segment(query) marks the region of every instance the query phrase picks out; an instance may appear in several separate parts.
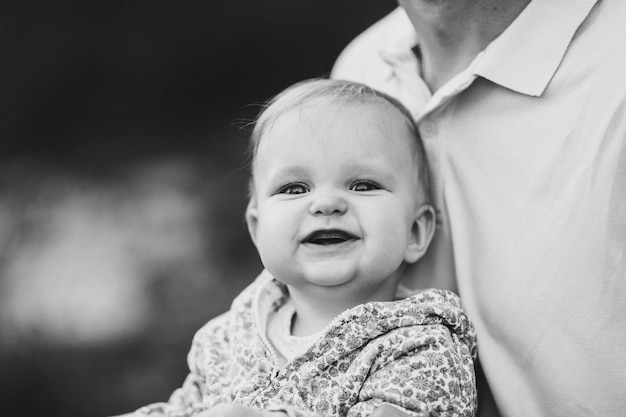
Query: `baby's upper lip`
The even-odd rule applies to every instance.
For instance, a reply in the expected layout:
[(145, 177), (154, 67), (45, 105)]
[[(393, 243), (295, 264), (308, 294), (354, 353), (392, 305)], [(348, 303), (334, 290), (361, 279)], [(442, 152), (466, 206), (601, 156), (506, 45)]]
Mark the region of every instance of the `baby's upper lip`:
[(310, 233), (303, 239), (302, 243), (309, 243), (323, 245), (329, 245), (341, 243), (352, 240), (356, 240), (360, 238), (359, 237), (349, 232), (339, 229), (324, 229), (320, 230), (316, 230)]

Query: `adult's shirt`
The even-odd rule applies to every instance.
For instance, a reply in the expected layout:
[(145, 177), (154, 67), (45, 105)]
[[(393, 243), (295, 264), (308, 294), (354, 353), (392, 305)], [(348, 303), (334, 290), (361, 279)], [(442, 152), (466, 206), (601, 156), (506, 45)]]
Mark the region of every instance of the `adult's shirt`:
[(508, 416), (577, 415), (622, 416), (626, 407), (626, 4), (624, 0), (534, 0), (465, 70), (432, 94), (419, 76), (419, 63), (411, 48), (420, 42), (403, 10), (397, 9), (354, 40), (338, 58), (332, 77), (363, 82), (395, 96), (407, 105), (418, 123), (429, 158), (439, 219), (437, 233), (430, 251), (406, 279), (413, 287), (434, 285), (457, 290), (478, 331), (479, 357), (501, 413)]

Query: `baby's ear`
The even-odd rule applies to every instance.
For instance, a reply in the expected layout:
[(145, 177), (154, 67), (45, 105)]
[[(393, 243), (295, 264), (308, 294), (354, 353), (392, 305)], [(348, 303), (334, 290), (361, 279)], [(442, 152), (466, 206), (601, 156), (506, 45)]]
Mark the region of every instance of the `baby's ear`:
[(256, 247), (256, 242), (258, 223), (258, 211), (256, 199), (253, 195), (248, 203), (245, 215), (248, 229), (252, 241)]
[(408, 263), (416, 263), (426, 252), (434, 235), (435, 229), (436, 217), (434, 208), (430, 204), (425, 204), (416, 209), (415, 217), (405, 255), (405, 261)]

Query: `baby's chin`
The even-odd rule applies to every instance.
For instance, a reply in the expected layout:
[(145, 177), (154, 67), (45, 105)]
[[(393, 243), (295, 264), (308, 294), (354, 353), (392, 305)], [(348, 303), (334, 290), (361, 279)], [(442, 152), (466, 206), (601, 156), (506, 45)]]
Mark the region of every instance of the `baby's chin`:
[(326, 271), (315, 271), (315, 273), (309, 274), (303, 273), (292, 275), (287, 279), (281, 279), (281, 276), (274, 276), (280, 281), (290, 286), (295, 286), (312, 288), (317, 287), (324, 289), (331, 289), (344, 286), (354, 281), (356, 277), (354, 274), (344, 273), (346, 274), (339, 273), (336, 269), (323, 273)]
[(299, 281), (309, 288), (316, 288), (320, 291), (327, 291), (329, 295), (334, 297), (343, 294), (349, 299), (358, 294), (369, 294), (378, 292), (383, 288), (393, 288), (392, 293), (395, 293), (395, 288), (398, 282), (398, 275), (393, 272), (384, 271), (379, 275), (364, 274), (357, 270), (349, 268), (343, 270), (336, 266), (325, 270), (322, 268), (318, 268), (310, 274), (302, 276)]

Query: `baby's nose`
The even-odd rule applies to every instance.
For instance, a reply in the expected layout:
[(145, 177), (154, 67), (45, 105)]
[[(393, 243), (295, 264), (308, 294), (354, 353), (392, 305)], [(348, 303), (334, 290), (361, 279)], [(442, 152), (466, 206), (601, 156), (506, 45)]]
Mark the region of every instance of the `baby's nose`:
[(321, 215), (325, 216), (336, 215), (341, 215), (346, 212), (348, 205), (346, 199), (336, 193), (323, 193), (316, 197), (311, 204), (309, 210), (312, 215)]

